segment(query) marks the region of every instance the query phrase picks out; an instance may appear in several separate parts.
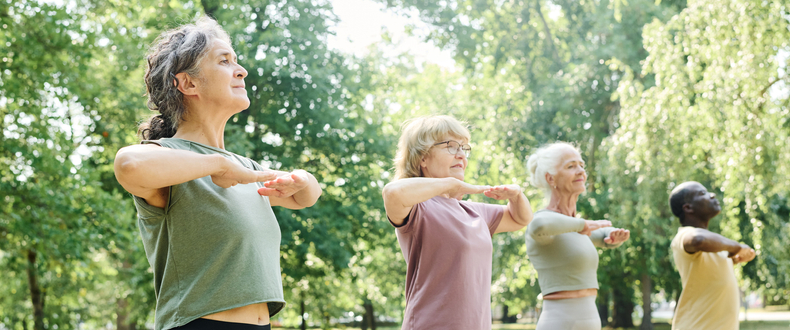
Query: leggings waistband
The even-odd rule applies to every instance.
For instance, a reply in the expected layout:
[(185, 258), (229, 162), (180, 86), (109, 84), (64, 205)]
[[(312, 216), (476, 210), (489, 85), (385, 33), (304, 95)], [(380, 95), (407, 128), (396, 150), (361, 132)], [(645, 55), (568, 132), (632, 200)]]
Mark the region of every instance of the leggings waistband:
[(228, 322), (199, 318), (190, 322), (183, 326), (175, 328), (175, 330), (217, 330), (221, 329), (234, 330), (271, 330), (271, 324), (263, 325), (256, 325), (252, 324)]

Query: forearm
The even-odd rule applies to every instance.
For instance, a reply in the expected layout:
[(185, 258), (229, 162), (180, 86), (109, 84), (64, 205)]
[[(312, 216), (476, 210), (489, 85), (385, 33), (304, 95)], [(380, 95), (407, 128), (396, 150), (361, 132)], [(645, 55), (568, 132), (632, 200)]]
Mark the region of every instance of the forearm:
[(507, 206), (509, 212), (513, 219), (513, 221), (523, 226), (527, 226), (533, 219), (533, 215), (531, 207), (529, 201), (523, 193), (519, 193), (513, 198), (509, 199)]
[(308, 181), (308, 185), (304, 188), (293, 195), (292, 197), (297, 204), (303, 207), (309, 207), (314, 205), (322, 194), (322, 190), (317, 180), (313, 175), (306, 171), (302, 170), (297, 170), (293, 173), (300, 172), (306, 174)]
[(137, 190), (152, 190), (167, 187), (186, 182), (222, 171), (227, 160), (220, 155), (205, 155), (183, 150), (179, 150), (153, 146), (136, 145), (123, 148), (117, 153), (114, 163), (115, 175), (119, 182), (129, 191), (133, 193)]
[(585, 227), (585, 223), (584, 219), (576, 218), (553, 212), (551, 213), (542, 212), (540, 217), (535, 219), (530, 225), (529, 232), (533, 237), (546, 237), (566, 233), (583, 231)]
[(737, 254), (742, 247), (740, 243), (715, 233), (709, 232), (705, 232), (703, 233), (697, 233), (684, 243), (685, 250), (692, 253), (700, 251), (705, 252), (716, 252), (727, 251), (730, 256)]
[(439, 195), (445, 194), (457, 187), (461, 181), (453, 178), (406, 178), (391, 182), (384, 187), (383, 194), (385, 205), (390, 205), (402, 207), (410, 207), (428, 200)]

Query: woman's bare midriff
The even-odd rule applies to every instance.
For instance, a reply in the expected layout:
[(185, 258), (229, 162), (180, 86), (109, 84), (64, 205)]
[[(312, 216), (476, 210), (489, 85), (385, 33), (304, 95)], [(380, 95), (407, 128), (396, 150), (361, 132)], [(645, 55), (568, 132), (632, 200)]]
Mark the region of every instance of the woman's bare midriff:
[(259, 303), (244, 306), (204, 316), (202, 318), (226, 322), (240, 323), (260, 325), (266, 325), (270, 323), (269, 315), (269, 311), (267, 303)]
[(560, 291), (556, 292), (543, 296), (543, 300), (550, 300), (571, 299), (592, 296), (596, 296), (598, 289), (594, 289), (586, 289), (567, 291)]

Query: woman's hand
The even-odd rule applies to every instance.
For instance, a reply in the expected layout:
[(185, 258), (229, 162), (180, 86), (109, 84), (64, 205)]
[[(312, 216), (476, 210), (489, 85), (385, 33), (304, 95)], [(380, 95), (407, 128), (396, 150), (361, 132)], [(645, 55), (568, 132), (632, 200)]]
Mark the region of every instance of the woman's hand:
[(610, 233), (609, 237), (604, 238), (604, 242), (608, 244), (614, 245), (619, 244), (629, 239), (630, 235), (630, 231), (629, 230), (621, 229), (616, 229), (611, 232)]
[(498, 200), (509, 200), (513, 198), (518, 197), (521, 192), (521, 188), (517, 185), (501, 185), (488, 188), (484, 192), (485, 196)]
[(457, 179), (453, 179), (456, 183), (446, 192), (450, 198), (462, 199), (464, 195), (469, 194), (479, 194), (484, 192), (491, 188), (490, 186), (480, 185), (473, 185)]
[(258, 194), (265, 196), (281, 198), (286, 198), (291, 196), (308, 186), (309, 182), (309, 178), (306, 172), (302, 170), (297, 170), (292, 172), (283, 174), (270, 181), (264, 182), (264, 187), (258, 189)]
[(585, 225), (583, 230), (578, 232), (581, 234), (589, 236), (592, 234), (592, 231), (602, 228), (607, 227), (611, 227), (612, 225), (610, 221), (606, 220), (597, 220), (593, 221), (589, 220), (585, 220)]
[(217, 185), (223, 188), (229, 188), (238, 184), (245, 184), (257, 182), (263, 182), (271, 180), (277, 177), (276, 173), (272, 171), (256, 171), (248, 169), (240, 164), (226, 158), (221, 170), (211, 175), (212, 181)]

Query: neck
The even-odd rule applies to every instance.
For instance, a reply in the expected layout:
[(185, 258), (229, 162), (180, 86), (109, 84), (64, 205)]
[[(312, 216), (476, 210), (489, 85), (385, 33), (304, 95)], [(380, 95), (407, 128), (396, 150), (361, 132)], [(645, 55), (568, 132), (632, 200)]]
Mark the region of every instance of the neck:
[(682, 224), (684, 226), (688, 226), (705, 229), (708, 229), (709, 221), (711, 219), (704, 220), (694, 217), (689, 217), (688, 214), (685, 220)]
[(218, 148), (224, 149), (224, 131), (227, 121), (231, 117), (218, 111), (212, 111), (204, 109), (196, 109), (190, 108), (187, 112), (189, 115), (184, 118), (180, 123), (177, 131), (174, 137), (191, 141)]
[(560, 213), (568, 216), (575, 217), (576, 215), (576, 205), (578, 198), (579, 194), (570, 194), (566, 195), (555, 191), (556, 192), (552, 192), (550, 201), (546, 209)]

